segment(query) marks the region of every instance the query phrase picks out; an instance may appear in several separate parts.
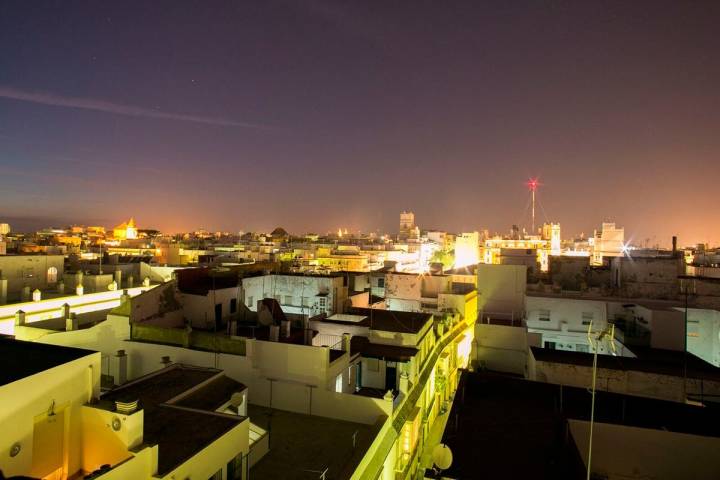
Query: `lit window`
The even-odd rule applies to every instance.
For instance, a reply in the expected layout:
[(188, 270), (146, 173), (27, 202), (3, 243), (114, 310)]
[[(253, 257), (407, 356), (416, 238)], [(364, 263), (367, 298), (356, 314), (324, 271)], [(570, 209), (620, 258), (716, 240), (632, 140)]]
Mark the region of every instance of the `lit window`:
[(56, 267), (49, 267), (47, 271), (47, 283), (56, 283), (57, 281), (58, 275), (58, 271)]

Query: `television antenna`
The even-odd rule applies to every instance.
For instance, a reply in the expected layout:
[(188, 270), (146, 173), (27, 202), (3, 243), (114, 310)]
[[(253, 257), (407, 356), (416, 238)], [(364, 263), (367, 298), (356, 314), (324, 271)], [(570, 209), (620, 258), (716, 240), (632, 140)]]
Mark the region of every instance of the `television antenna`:
[(591, 409), (589, 433), (588, 452), (586, 479), (590, 480), (591, 476), (592, 447), (594, 422), (595, 400), (596, 389), (597, 367), (598, 350), (600, 343), (604, 341), (608, 342), (614, 356), (616, 352), (614, 337), (615, 324), (609, 323), (602, 331), (592, 331), (593, 322), (591, 320), (588, 327), (588, 332), (587, 336), (589, 344), (593, 350), (592, 386), (591, 389)]

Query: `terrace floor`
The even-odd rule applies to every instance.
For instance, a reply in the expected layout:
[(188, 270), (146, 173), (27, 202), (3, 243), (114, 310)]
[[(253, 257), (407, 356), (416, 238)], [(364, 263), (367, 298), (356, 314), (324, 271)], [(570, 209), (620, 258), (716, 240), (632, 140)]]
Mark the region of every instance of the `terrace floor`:
[[(269, 432), (269, 451), (251, 470), (250, 475), (253, 480), (275, 479), (302, 480), (313, 480), (321, 478), (322, 472), (327, 469), (325, 480), (344, 480), (350, 478), (365, 453), (377, 434), (377, 428), (373, 425), (350, 422), (323, 417), (307, 415), (249, 404), (248, 411), (251, 421)], [(355, 433), (355, 446), (353, 446), (353, 437)]]

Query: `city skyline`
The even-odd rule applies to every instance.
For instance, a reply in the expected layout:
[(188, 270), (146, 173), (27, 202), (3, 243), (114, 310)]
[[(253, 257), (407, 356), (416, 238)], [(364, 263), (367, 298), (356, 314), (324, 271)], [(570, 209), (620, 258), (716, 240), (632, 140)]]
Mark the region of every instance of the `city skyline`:
[(259, 4), (220, 3), (213, 10), (173, 2), (142, 4), (142, 16), (129, 7), (78, 2), (45, 9), (23, 3), (3, 4), (0, 21), (0, 121), (0, 217), (27, 219), (36, 226), (69, 223), (112, 225), (131, 215), (160, 230), (270, 230), (279, 225), (292, 232), (349, 230), (394, 231), (397, 212), (412, 208), (421, 226), (460, 232), (484, 228), (505, 233), (524, 211), (526, 178), (539, 175), (544, 185), (540, 194), (548, 220), (561, 223), (566, 234), (589, 233), (607, 219), (624, 226), (633, 241), (666, 244), (677, 234), (681, 244), (720, 243), (720, 224), (713, 220), (713, 167), (720, 151), (717, 138), (720, 68), (712, 59), (720, 43), (713, 24), (720, 6), (709, 3), (645, 2), (594, 4), (487, 3), (460, 2), (451, 9), (439, 4), (398, 5), (321, 2), (298, 4), (278, 0)]

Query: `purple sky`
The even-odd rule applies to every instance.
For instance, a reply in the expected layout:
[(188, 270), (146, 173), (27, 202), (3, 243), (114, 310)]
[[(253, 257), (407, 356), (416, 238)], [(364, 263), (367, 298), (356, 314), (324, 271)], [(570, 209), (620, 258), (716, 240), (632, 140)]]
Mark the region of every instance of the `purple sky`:
[(43, 225), (70, 222), (112, 225), (133, 214), (141, 226), (173, 231), (193, 229), (268, 230), (280, 225), (293, 232), (351, 229), (396, 231), (399, 211), (412, 208), (422, 228), (507, 231), (512, 223), (529, 224), (525, 179), (537, 175), (542, 182), (540, 219), (559, 221), (565, 234), (589, 233), (604, 220), (618, 221), (635, 241), (668, 244), (671, 235), (678, 234), (682, 245), (700, 241), (720, 243), (718, 182), (720, 178), (720, 2), (617, 1), (613, 2), (296, 1), (284, 0), (195, 2), (174, 0), (146, 2), (0, 2), (0, 218)]

